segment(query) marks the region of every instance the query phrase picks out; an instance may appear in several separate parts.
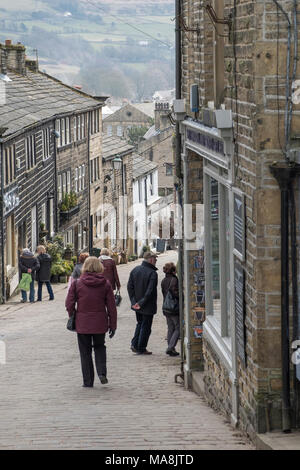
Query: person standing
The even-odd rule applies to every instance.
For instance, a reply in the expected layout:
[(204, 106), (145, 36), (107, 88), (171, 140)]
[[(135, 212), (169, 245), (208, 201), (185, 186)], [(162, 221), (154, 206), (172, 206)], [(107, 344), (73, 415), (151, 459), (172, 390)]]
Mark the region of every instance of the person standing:
[[(165, 354), (172, 356), (178, 356), (179, 354), (175, 348), (180, 335), (179, 310), (178, 308), (173, 311), (167, 310), (163, 310), (163, 313), (166, 317), (168, 329), (167, 339), (168, 341), (168, 346)], [(179, 299), (179, 292), (178, 279), (176, 275), (176, 268), (175, 264), (170, 262), (171, 263), (166, 263), (163, 269), (165, 276), (161, 283), (161, 287), (164, 301), (166, 297), (169, 290), (174, 299)]]
[(85, 252), (83, 252), (79, 254), (79, 256), (78, 263), (75, 265), (71, 276), (73, 280), (74, 279), (78, 279), (80, 277), (83, 265), (85, 261), (89, 256), (89, 253)]
[(79, 279), (72, 282), (65, 303), (69, 316), (73, 314), (76, 304), (76, 312), (75, 323), (80, 354), (84, 387), (93, 387), (94, 381), (94, 368), (92, 354), (92, 349), (94, 349), (96, 370), (102, 384), (108, 383), (107, 375), (105, 335), (108, 330), (110, 339), (114, 336), (117, 326), (117, 311), (112, 288), (110, 284), (103, 275), (104, 268), (100, 261), (95, 257), (88, 257), (85, 261), (83, 266), (81, 275)]
[(37, 258), (40, 264), (40, 268), (37, 272), (36, 278), (38, 282), (38, 296), (37, 301), (42, 301), (42, 291), (43, 283), (45, 283), (49, 294), (49, 301), (54, 300), (54, 295), (52, 287), (50, 283), (51, 273), (51, 268), (52, 260), (50, 255), (46, 251), (45, 246), (41, 245), (37, 247), (37, 251), (38, 255)]
[(138, 266), (131, 271), (127, 286), (127, 288), (132, 308), (136, 313), (136, 319), (137, 323), (134, 335), (131, 342), (131, 350), (136, 353), (141, 354), (153, 354), (146, 349), (151, 332), (153, 317), (157, 311), (157, 288), (158, 278), (156, 265), (157, 255), (152, 252), (145, 252), (144, 256), (144, 260), (140, 266)]
[(113, 291), (117, 289), (118, 290), (120, 290), (121, 285), (120, 284), (119, 278), (115, 261), (109, 256), (109, 251), (107, 248), (103, 248), (100, 253), (100, 255), (99, 260), (100, 260), (104, 267), (104, 272), (103, 274), (106, 279), (110, 281)]
[[(19, 260), (19, 264), (20, 278), (21, 278), (23, 273), (27, 273), (31, 275), (32, 280), (30, 285), (29, 300), (32, 303), (34, 303), (35, 294), (34, 285), (35, 273), (39, 270), (40, 266), (38, 259), (34, 255), (28, 248), (23, 249)], [(21, 295), (22, 297), (21, 302), (27, 302), (27, 293), (25, 290), (21, 290)]]

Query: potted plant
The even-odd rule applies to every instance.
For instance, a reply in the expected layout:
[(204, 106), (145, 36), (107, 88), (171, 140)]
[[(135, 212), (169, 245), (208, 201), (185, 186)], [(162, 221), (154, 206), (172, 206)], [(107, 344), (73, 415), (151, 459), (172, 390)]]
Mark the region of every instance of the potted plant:
[(64, 259), (71, 261), (73, 253), (73, 244), (67, 244), (66, 248), (64, 252)]
[(55, 283), (59, 282), (59, 279), (62, 274), (63, 276), (64, 270), (64, 269), (61, 264), (62, 263), (57, 262), (51, 265), (51, 282)]

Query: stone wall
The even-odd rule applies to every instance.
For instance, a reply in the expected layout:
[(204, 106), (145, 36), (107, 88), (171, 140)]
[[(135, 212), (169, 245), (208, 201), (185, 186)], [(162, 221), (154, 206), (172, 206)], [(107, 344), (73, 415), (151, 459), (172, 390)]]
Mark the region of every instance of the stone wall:
[[(244, 193), (246, 217), (246, 257), (244, 265), (246, 280), (246, 317), (245, 321), (247, 366), (239, 365), (238, 377), (241, 427), (251, 434), (281, 427), (281, 366), (280, 351), (281, 347), (280, 286), (280, 193), (277, 183), (270, 173), (269, 166), (273, 161), (284, 161), (284, 120), (287, 46), (287, 20), (272, 1), (248, 0), (224, 0), (224, 16), (233, 18), (231, 31), (224, 40), (224, 105), (233, 111), (235, 144), (234, 165), (234, 185)], [(213, 69), (213, 27), (200, 1), (185, 0), (183, 4), (183, 18), (186, 27), (182, 34), (183, 45), (182, 72), (183, 82), (182, 93), (187, 103), (187, 111), (193, 117), (189, 110), (189, 89), (191, 84), (197, 83), (199, 87), (199, 105), (205, 105), (214, 98), (212, 91)], [(226, 370), (213, 351), (213, 345), (204, 342), (204, 356), (206, 365), (205, 380), (211, 402), (229, 417), (231, 396)], [(292, 137), (299, 132), (299, 106), (294, 106), (292, 121)], [(292, 1), (282, 1), (280, 3), (292, 19)], [(199, 29), (196, 33), (187, 29)], [(225, 33), (229, 31), (225, 25)], [(297, 78), (300, 70), (298, 65)], [(300, 11), (298, 6), (298, 21)]]
[(166, 195), (167, 190), (173, 191), (173, 175), (166, 175), (166, 163), (173, 165), (174, 161), (173, 152), (174, 154), (173, 139), (173, 128), (169, 127), (168, 129), (164, 129), (157, 135), (147, 140), (141, 141), (138, 146), (138, 153), (145, 158), (158, 164), (158, 179), (159, 195)]

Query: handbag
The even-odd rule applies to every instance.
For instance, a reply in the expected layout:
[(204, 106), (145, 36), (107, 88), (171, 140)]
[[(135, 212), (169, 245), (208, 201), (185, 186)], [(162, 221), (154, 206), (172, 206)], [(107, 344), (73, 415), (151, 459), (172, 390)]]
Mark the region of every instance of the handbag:
[(31, 274), (26, 273), (22, 273), (22, 277), (18, 285), (18, 288), (25, 291), (29, 291), (30, 289), (30, 285), (32, 281), (32, 277)]
[(170, 289), (172, 282), (171, 280), (171, 282), (168, 291), (164, 299), (162, 307), (163, 312), (165, 312), (172, 315), (177, 315), (179, 312), (179, 299), (175, 298), (172, 294), (170, 290)]
[[(67, 322), (67, 326), (66, 326), (69, 331), (76, 331), (76, 310), (74, 310), (73, 314), (70, 316)], [(77, 292), (76, 290), (77, 280), (74, 281), (75, 287), (75, 299), (77, 302)]]
[(115, 300), (116, 306), (119, 306), (122, 300), (122, 298), (120, 294), (120, 292), (121, 291), (117, 290), (115, 296)]

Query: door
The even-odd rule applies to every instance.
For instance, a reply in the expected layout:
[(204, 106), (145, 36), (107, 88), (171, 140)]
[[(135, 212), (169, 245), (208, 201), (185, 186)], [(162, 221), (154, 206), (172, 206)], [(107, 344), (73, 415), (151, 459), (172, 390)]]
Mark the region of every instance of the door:
[(33, 253), (35, 252), (37, 245), (37, 211), (36, 206), (34, 206), (31, 211), (31, 249)]

